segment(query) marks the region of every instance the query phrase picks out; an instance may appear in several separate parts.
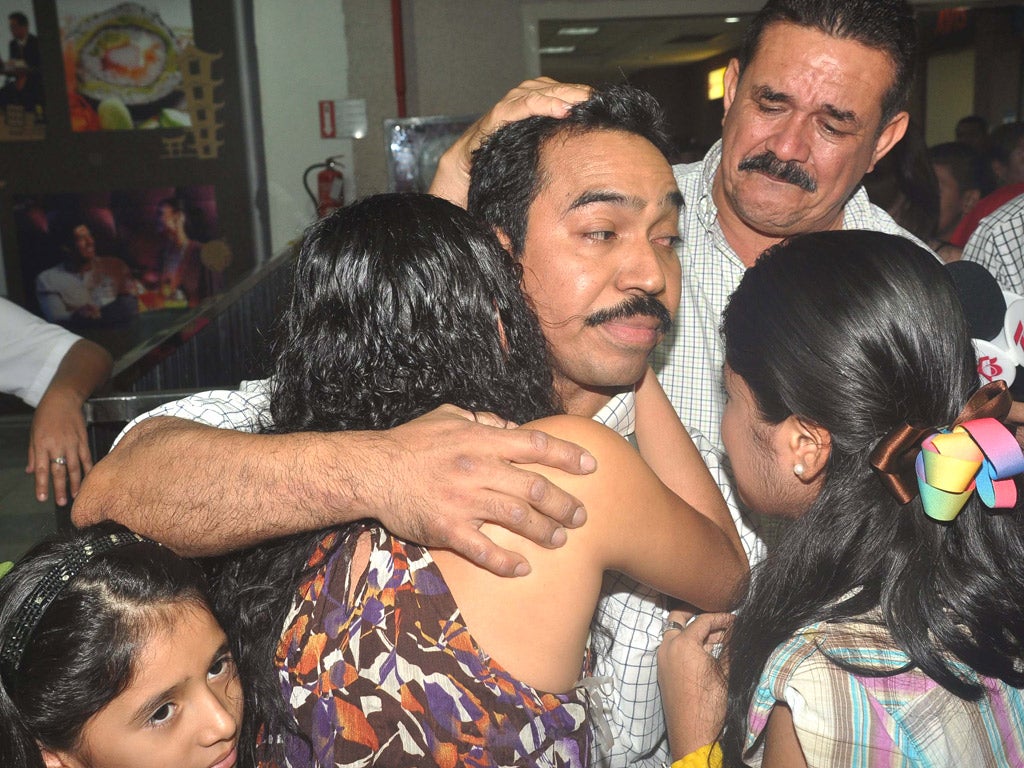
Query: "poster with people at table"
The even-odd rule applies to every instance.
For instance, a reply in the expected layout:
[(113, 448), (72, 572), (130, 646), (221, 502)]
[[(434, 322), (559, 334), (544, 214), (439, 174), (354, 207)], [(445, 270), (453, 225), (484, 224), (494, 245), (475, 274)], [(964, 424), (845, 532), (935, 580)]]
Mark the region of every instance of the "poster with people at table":
[(220, 234), (220, 223), (214, 187), (208, 185), (177, 188), (169, 187), (80, 194), (71, 193), (14, 196), (14, 215), (24, 291), (30, 308), (49, 321), (76, 328), (128, 324), (143, 313), (187, 310), (224, 291), (224, 271), (231, 262), (231, 253)]

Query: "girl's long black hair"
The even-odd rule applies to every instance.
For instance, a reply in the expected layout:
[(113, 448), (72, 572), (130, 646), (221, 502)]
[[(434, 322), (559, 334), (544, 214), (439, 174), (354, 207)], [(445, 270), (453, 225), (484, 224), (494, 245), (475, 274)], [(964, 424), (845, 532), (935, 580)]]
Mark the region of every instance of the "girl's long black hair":
[[(189, 604), (209, 609), (204, 573), (197, 565), (152, 542), (144, 540), (95, 555), (67, 583), (42, 615), (14, 672), (6, 669), (0, 677), (0, 765), (44, 768), (39, 746), (61, 751), (75, 751), (87, 721), (127, 688), (134, 676), (138, 653), (153, 625), (165, 619), (161, 612), (174, 605)], [(80, 553), (84, 545), (124, 528), (106, 523), (67, 535), (49, 539), (33, 547), (0, 582), (0, 638), (7, 640), (19, 618), (18, 611), (49, 572)]]
[[(560, 411), (539, 325), (519, 289), (521, 269), (490, 231), (460, 208), (433, 196), (407, 193), (373, 196), (330, 214), (307, 229), (297, 257), (290, 303), (277, 330), (270, 408), (273, 432), (391, 429), (446, 403), (475, 411), (488, 411), (520, 423)], [(247, 729), (239, 744), (254, 743), (254, 729), (264, 728), (271, 741), (285, 732), (297, 733), (274, 669), (274, 655), (286, 615), (320, 532), (294, 536), (256, 547), (224, 562), (217, 582), (218, 611), (227, 623), (229, 636), (239, 641), (234, 651), (247, 692)]]
[(939, 523), (924, 515), (919, 498), (901, 507), (874, 474), (868, 457), (881, 438), (900, 424), (941, 427), (953, 422), (979, 383), (967, 326), (951, 281), (935, 257), (904, 238), (860, 230), (801, 235), (769, 250), (746, 273), (725, 312), (722, 325), (728, 365), (749, 385), (764, 420), (775, 425), (793, 413), (826, 428), (831, 435), (831, 451), (821, 494), (753, 572), (749, 594), (741, 606), (731, 635), (727, 717), (721, 742), (728, 766), (741, 766), (748, 710), (770, 653), (802, 627), (820, 621), (842, 622), (878, 608), (881, 622), (914, 665), (953, 694), (970, 701), (984, 691), (975, 675), (958, 670), (951, 659), (960, 660), (976, 673), (1024, 687), (1024, 523), (1018, 510), (988, 510), (974, 496), (953, 523)]

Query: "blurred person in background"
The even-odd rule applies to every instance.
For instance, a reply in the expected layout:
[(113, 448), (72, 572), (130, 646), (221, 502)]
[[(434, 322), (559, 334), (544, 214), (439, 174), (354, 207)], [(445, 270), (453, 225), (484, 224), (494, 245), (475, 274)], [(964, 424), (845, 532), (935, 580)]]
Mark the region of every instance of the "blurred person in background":
[(993, 191), (995, 183), (984, 155), (972, 146), (961, 142), (947, 142), (928, 149), (928, 156), (938, 183), (940, 200), (938, 221), (933, 240), (930, 244), (946, 262), (958, 259), (966, 240), (961, 241), (954, 234), (967, 213), (986, 195)]

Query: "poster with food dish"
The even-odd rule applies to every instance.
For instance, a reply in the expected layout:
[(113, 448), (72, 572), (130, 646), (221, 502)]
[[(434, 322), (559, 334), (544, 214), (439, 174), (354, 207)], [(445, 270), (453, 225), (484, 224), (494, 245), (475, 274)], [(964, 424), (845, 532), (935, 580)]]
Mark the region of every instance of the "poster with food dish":
[(26, 305), (48, 320), (75, 328), (91, 328), (132, 323), (136, 317), (156, 312), (166, 315), (196, 307), (224, 290), (225, 272), (231, 261), (231, 252), (222, 236), (214, 186), (202, 185), (103, 192), (13, 196), (14, 220)]
[(194, 42), (190, 0), (153, 0), (143, 3), (128, 2), (118, 3), (107, 0), (58, 0), (57, 5), (62, 45), (65, 82), (72, 128), (75, 132), (136, 129), (187, 128), (191, 125), (185, 93), (182, 87), (181, 53)]
[(42, 57), (31, 0), (0, 0), (0, 18), (3, 24), (0, 34), (0, 92), (0, 141), (30, 141), (45, 139), (46, 109), (42, 71)]

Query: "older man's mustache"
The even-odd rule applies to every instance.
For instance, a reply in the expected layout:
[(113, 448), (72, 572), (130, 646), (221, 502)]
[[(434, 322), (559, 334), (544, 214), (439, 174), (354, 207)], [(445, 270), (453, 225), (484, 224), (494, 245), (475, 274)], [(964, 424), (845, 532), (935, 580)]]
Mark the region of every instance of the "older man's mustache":
[(803, 168), (795, 160), (781, 161), (771, 150), (767, 150), (763, 153), (743, 159), (737, 168), (741, 171), (758, 171), (788, 183), (794, 184), (805, 191), (813, 193), (817, 191), (817, 184)]
[(671, 330), (672, 324), (671, 316), (667, 308), (657, 299), (650, 295), (635, 295), (613, 307), (597, 310), (586, 318), (585, 325), (592, 327), (615, 320), (636, 316), (648, 316), (656, 318), (659, 322), (658, 330), (666, 334)]

